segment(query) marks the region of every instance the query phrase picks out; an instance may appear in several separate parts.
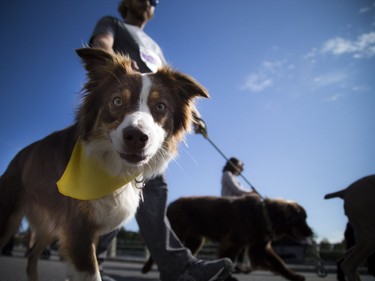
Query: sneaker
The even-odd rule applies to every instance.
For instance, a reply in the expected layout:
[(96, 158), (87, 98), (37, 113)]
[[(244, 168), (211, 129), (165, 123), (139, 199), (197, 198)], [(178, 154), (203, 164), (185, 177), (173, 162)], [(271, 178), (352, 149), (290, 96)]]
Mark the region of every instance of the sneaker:
[(184, 273), (179, 277), (177, 281), (222, 281), (226, 280), (230, 276), (233, 271), (233, 265), (230, 259), (226, 258), (222, 259), (209, 262), (205, 262), (201, 260), (195, 261), (188, 265)]

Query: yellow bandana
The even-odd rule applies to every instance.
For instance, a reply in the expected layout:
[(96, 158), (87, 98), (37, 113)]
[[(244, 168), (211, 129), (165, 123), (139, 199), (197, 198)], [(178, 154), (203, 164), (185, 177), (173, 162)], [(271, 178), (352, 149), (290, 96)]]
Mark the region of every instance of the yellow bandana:
[(61, 178), (57, 183), (58, 189), (60, 193), (66, 196), (81, 200), (92, 200), (99, 199), (112, 193), (119, 188), (135, 179), (138, 175), (126, 177), (122, 176), (111, 176), (104, 170), (93, 160), (86, 156), (83, 149), (82, 143), (79, 139), (74, 147), (70, 160)]

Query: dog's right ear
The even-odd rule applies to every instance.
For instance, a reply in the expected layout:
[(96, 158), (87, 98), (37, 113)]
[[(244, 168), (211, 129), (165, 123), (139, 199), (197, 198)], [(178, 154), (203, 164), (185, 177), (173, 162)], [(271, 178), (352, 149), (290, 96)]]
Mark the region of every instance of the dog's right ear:
[(85, 68), (88, 72), (91, 77), (98, 73), (105, 73), (109, 70), (113, 72), (114, 68), (120, 67), (123, 73), (127, 73), (132, 72), (131, 61), (128, 56), (117, 54), (113, 52), (109, 52), (101, 48), (91, 48), (81, 48), (76, 50), (76, 52), (80, 58), (81, 58)]

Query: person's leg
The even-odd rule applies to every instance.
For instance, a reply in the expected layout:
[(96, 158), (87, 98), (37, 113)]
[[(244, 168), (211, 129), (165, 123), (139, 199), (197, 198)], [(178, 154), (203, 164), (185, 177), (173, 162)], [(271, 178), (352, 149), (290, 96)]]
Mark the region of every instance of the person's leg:
[(103, 281), (114, 281), (116, 280), (112, 278), (105, 274), (103, 268), (103, 264), (107, 256), (108, 249), (112, 241), (116, 236), (118, 233), (120, 229), (115, 229), (115, 230), (111, 232), (100, 237), (97, 245), (96, 252), (97, 259), (99, 267), (100, 274)]
[(100, 267), (102, 263), (103, 263), (106, 258), (108, 250), (109, 247), (112, 241), (116, 236), (118, 233), (120, 229), (121, 228), (118, 228), (109, 233), (102, 236), (99, 239), (96, 250), (97, 259)]
[(143, 190), (144, 201), (141, 202), (136, 214), (136, 218), (140, 229), (140, 232), (150, 252), (152, 257), (158, 266), (161, 276), (165, 275), (164, 271), (168, 271), (169, 275), (176, 276), (185, 270), (186, 265), (190, 262), (194, 260), (194, 258), (188, 249), (187, 250), (176, 237), (170, 227), (169, 222), (166, 217), (167, 192), (168, 194), (167, 185), (163, 177), (158, 177), (147, 182)]
[(229, 276), (233, 269), (230, 260), (226, 259), (206, 263), (195, 258), (189, 250), (185, 248), (173, 231), (166, 216), (167, 192), (168, 194), (167, 185), (164, 178), (160, 176), (152, 180), (148, 181), (143, 190), (144, 201), (141, 202), (136, 214), (136, 218), (140, 229), (140, 232), (150, 252), (152, 257), (158, 266), (160, 273), (160, 277), (162, 281), (195, 280), (224, 280)]

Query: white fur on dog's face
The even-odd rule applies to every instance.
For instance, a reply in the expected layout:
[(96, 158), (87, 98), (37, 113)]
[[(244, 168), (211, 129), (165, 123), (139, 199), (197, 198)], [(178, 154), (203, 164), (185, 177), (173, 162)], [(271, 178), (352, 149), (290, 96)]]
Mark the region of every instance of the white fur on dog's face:
[[(126, 176), (141, 172), (143, 175), (148, 177), (163, 171), (170, 159), (174, 156), (175, 152), (165, 148), (165, 142), (168, 142), (167, 137), (171, 132), (165, 121), (161, 122), (160, 116), (172, 123), (171, 108), (167, 109), (168, 102), (165, 96), (159, 93), (162, 89), (156, 90), (148, 74), (144, 74), (134, 76), (127, 80), (126, 84), (114, 89), (114, 93), (111, 97), (107, 97), (109, 106), (101, 110), (96, 122), (95, 126), (100, 133), (101, 137), (95, 137), (85, 142), (86, 154), (93, 158), (97, 159), (108, 172), (113, 175), (122, 175), (126, 170)], [(138, 145), (128, 146), (126, 141), (127, 137), (126, 133), (129, 129), (137, 133), (133, 138), (145, 137), (145, 143), (144, 147), (139, 147)], [(105, 115), (111, 115), (116, 120), (109, 122), (105, 121)], [(161, 105), (160, 109), (155, 114), (155, 108)], [(151, 105), (153, 108), (153, 113), (150, 109)]]
[[(125, 117), (122, 121), (114, 130), (110, 132), (110, 138), (116, 151), (126, 163), (130, 165), (141, 166), (148, 162), (156, 153), (160, 149), (167, 134), (167, 132), (157, 123), (156, 123), (150, 110), (147, 104), (151, 88), (151, 81), (147, 75), (142, 75), (142, 87), (139, 99), (138, 109)], [(134, 153), (134, 151), (127, 151), (124, 142), (124, 130), (131, 127), (137, 129), (148, 138), (146, 145), (140, 152)]]

